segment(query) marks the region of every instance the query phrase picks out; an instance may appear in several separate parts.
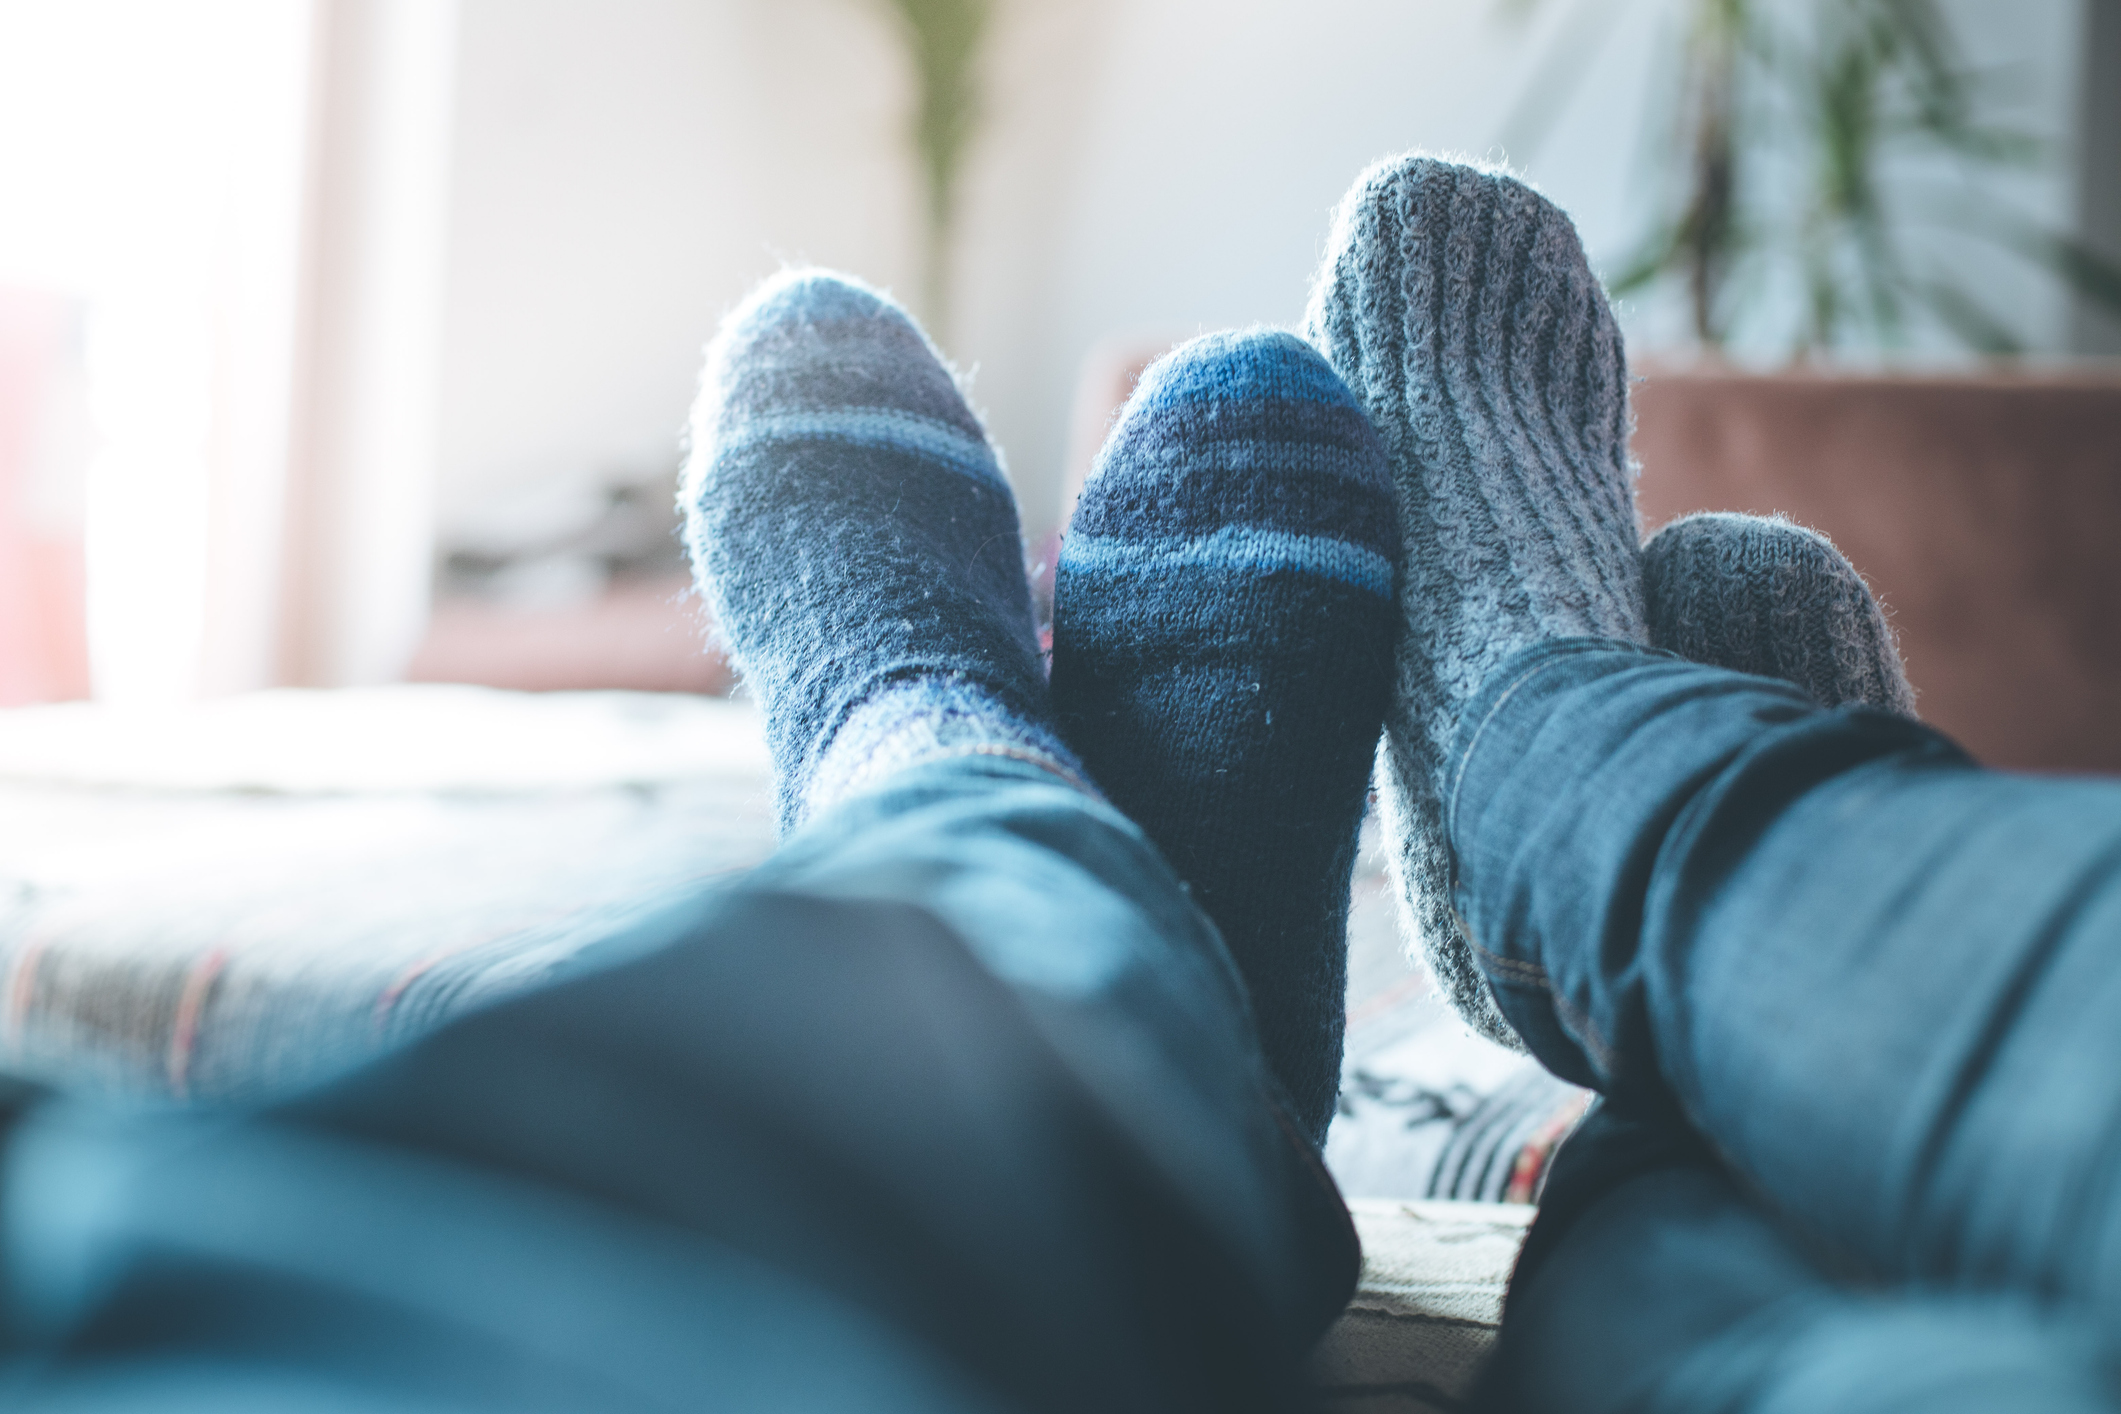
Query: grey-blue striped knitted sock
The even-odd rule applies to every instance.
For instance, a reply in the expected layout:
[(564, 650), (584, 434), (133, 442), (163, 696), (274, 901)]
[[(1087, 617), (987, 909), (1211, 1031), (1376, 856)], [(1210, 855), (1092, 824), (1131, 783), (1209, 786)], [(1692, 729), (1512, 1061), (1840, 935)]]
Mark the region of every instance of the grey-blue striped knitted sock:
[(1219, 928), (1249, 992), (1265, 1056), (1311, 1141), (1322, 1145), (1337, 1094), (1345, 1021), (1347, 908), (1359, 825), (1389, 693), (1397, 532), (1383, 450), (1353, 396), (1314, 350), (1291, 334), (1266, 331), (1201, 337), (1151, 366), (1121, 414), (1084, 489), (1057, 564), (1052, 685), (1060, 728), (1110, 800), (1144, 829)]
[(1441, 985), (1470, 1024), (1506, 1044), (1519, 1044), (1488, 992), (1452, 903), (1452, 874), (1439, 777), (1464, 707), (1491, 672), (1513, 653), (1544, 640), (1584, 635), (1639, 643), (1646, 639), (1622, 339), (1567, 215), (1527, 186), (1505, 174), (1414, 155), (1384, 161), (1363, 174), (1339, 208), (1307, 317), (1307, 332), (1362, 400), (1391, 454), (1406, 548), (1399, 599), (1403, 613), (1382, 794), (1395, 871), (1413, 928)]
[(815, 271), (788, 271), (767, 281), (727, 317), (709, 350), (682, 497), (696, 577), (739, 671), (763, 704), (784, 829), (905, 767), (939, 757), (984, 753), (1030, 760), (1074, 780), (1080, 768), (1051, 729), (1014, 500), (985, 432), (938, 355), (903, 310), (853, 279)]
[(1827, 707), (1862, 704), (1913, 719), (1916, 704), (1886, 615), (1855, 567), (1823, 535), (1783, 519), (1728, 513), (1701, 513), (1666, 524), (1644, 547), (1642, 555), (1650, 642), (1692, 661), (1792, 682)]

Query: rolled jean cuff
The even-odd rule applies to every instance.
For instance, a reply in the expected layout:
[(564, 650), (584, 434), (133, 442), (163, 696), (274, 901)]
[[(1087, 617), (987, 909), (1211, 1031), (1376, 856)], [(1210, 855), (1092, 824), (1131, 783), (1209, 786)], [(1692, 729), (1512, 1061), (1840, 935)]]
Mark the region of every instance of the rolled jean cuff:
[(1607, 640), (1575, 639), (1544, 643), (1507, 659), (1475, 696), (1448, 764), (1443, 807), (1457, 871), (1455, 903), (1498, 1005), (1535, 1055), (1563, 1078), (1631, 1099), (1650, 1118), (1670, 1100), (1660, 1069), (1658, 1017), (1674, 1023), (1685, 1010), (1683, 954), (1693, 943), (1690, 920), (1720, 889), (1729, 870), (1792, 802), (1831, 777), (1905, 751), (1964, 760), (1950, 745), (1921, 725), (1865, 708), (1825, 709), (1789, 683), (1697, 665), (1670, 654)]
[[(1545, 641), (1509, 657), (1487, 678), (1464, 714), (1444, 776), (1445, 825), (1457, 863), (1455, 905), (1465, 937), (1501, 1011), (1534, 1056), (1558, 1076), (1580, 1085), (1604, 1091), (1614, 1057), (1595, 1020), (1556, 994), (1533, 930), (1512, 919), (1500, 927), (1476, 901), (1482, 896), (1468, 885), (1469, 879), (1483, 884), (1496, 870), (1487, 862), (1495, 852), (1489, 834), (1461, 827), (1461, 803), (1469, 789), (1482, 805), (1496, 784), (1511, 784), (1512, 763), (1524, 757), (1527, 735), (1538, 733), (1549, 714), (1548, 703), (1576, 686), (1651, 663), (1678, 663), (1676, 656), (1620, 640), (1585, 637)], [(1487, 814), (1476, 805), (1473, 815), (1485, 820)], [(1566, 781), (1549, 781), (1558, 791)]]
[[(1449, 762), (1445, 803), (1447, 828), (1456, 837), (1458, 801), (1471, 759), (1507, 707), (1520, 696), (1544, 701), (1558, 690), (1649, 662), (1684, 663), (1677, 655), (1626, 641), (1592, 637), (1577, 637), (1544, 641), (1507, 658), (1483, 683), (1462, 719)], [(1549, 680), (1557, 673), (1567, 674), (1566, 681), (1557, 685)]]

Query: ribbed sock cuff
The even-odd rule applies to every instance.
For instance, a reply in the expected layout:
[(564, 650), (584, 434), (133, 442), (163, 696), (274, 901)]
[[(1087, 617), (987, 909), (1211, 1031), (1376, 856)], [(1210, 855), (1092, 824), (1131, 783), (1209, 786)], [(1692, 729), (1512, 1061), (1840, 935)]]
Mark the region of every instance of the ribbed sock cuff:
[(935, 760), (978, 755), (1005, 757), (1038, 766), (1087, 795), (1102, 799), (1073, 753), (1049, 729), (1024, 719), (981, 686), (965, 678), (925, 676), (894, 681), (853, 709), (825, 748), (805, 785), (800, 814), (806, 820), (850, 797), (877, 789), (900, 772)]

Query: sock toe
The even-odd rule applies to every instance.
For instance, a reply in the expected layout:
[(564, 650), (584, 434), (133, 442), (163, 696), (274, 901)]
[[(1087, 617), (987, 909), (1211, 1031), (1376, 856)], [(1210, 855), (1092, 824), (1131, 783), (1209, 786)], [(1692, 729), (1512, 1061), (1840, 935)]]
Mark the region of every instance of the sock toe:
[(1642, 558), (1651, 644), (1696, 662), (1795, 683), (1825, 706), (1863, 705), (1914, 718), (1914, 697), (1884, 611), (1858, 571), (1825, 536), (1782, 518), (1706, 512), (1668, 523), (1644, 546)]

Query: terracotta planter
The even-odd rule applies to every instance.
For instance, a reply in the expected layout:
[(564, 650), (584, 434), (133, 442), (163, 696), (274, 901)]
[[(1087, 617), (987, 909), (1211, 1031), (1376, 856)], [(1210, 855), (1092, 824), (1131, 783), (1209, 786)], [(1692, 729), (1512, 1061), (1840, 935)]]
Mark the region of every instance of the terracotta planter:
[(1991, 765), (2121, 772), (2121, 371), (2093, 373), (1923, 377), (1653, 373), (1637, 391), (1640, 499), (1646, 530), (1691, 510), (1779, 512), (1828, 534), (1872, 582), (1892, 613), (1923, 716)]

